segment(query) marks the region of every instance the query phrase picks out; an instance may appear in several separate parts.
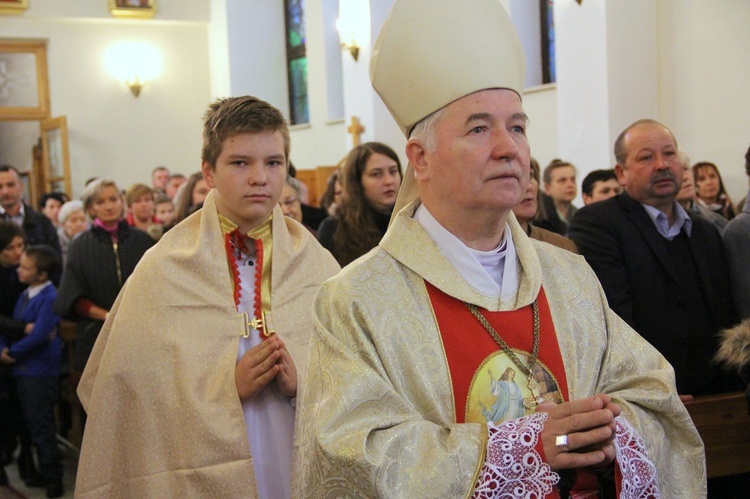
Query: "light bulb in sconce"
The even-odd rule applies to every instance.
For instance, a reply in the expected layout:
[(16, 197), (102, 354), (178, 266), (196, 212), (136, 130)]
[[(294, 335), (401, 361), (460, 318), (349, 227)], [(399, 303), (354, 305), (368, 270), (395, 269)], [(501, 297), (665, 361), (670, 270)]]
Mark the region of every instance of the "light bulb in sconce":
[(369, 34), (369, 3), (365, 0), (348, 0), (339, 2), (339, 17), (336, 22), (336, 26), (341, 44), (342, 48), (347, 50), (357, 62), (360, 48), (367, 41)]
[(163, 59), (161, 53), (152, 45), (142, 42), (135, 42), (127, 41), (113, 45), (106, 50), (104, 59), (105, 69), (111, 76), (127, 85), (135, 97), (139, 96), (144, 84), (154, 80), (163, 70)]
[(339, 39), (340, 39), (342, 48), (348, 50), (355, 61), (358, 61), (359, 47), (353, 32), (342, 18), (336, 20), (336, 26), (339, 33)]

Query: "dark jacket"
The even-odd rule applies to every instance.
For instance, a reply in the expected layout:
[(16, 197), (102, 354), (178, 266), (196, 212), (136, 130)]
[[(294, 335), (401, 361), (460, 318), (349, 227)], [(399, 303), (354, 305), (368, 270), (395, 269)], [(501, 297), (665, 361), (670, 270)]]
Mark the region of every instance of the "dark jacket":
[(111, 308), (122, 286), (133, 271), (143, 255), (154, 243), (150, 236), (144, 232), (131, 227), (123, 219), (118, 226), (118, 244), (116, 253), (110, 235), (102, 229), (95, 226), (83, 233), (72, 242), (68, 251), (68, 262), (63, 275), (55, 306), (55, 312), (62, 317), (77, 321), (77, 338), (75, 350), (74, 368), (80, 371), (84, 368), (103, 323), (89, 318), (81, 318), (74, 314), (75, 305), (80, 298), (88, 299), (96, 305), (106, 310)]
[(568, 222), (560, 218), (553, 200), (549, 195), (542, 193), (541, 198), (542, 202), (537, 217), (531, 223), (536, 226), (563, 236), (567, 236), (568, 228)]
[(688, 213), (693, 223), (688, 245), (698, 275), (690, 274), (692, 279), (700, 284), (700, 291), (705, 299), (710, 329), (694, 337), (689, 336), (693, 303), (687, 298), (697, 290), (685, 290), (679, 282), (684, 282), (683, 269), (677, 268), (670, 256), (666, 239), (660, 235), (644, 207), (625, 192), (616, 197), (580, 208), (571, 221), (569, 235), (598, 276), (612, 309), (665, 356), (675, 368), (678, 388), (684, 394), (695, 394), (725, 391), (729, 386), (719, 387), (718, 371), (709, 365), (717, 345), (716, 334), (722, 329), (731, 325), (735, 319), (729, 282), (729, 275), (720, 234), (712, 224), (699, 216)]
[(58, 255), (61, 255), (61, 250), (56, 230), (48, 218), (43, 214), (34, 210), (29, 206), (24, 204), (24, 212), (23, 229), (26, 235), (27, 241), (27, 245), (40, 244), (45, 244), (52, 247), (56, 251)]
[[(317, 239), (323, 247), (330, 251), (341, 267), (345, 266), (366, 253), (377, 245), (380, 239), (387, 231), (391, 216), (391, 213), (384, 213), (371, 209), (370, 210), (373, 220), (380, 234), (378, 241), (359, 254), (355, 255), (346, 255), (338, 249), (334, 238), (336, 233), (340, 230), (345, 230), (340, 225), (340, 219), (334, 216), (330, 216), (324, 219), (318, 228)], [(361, 234), (353, 233), (355, 234), (347, 234), (346, 237), (353, 238), (363, 237)]]
[[(18, 265), (6, 268), (0, 266), (0, 338), (7, 346), (24, 337), (25, 322), (14, 320), (13, 318), (14, 309), (18, 299), (27, 286), (18, 280), (17, 271)], [(4, 364), (0, 363), (0, 375), (5, 376), (10, 376), (11, 368)], [(0, 400), (0, 405), (8, 402)]]
[[(48, 218), (43, 214), (34, 210), (29, 206), (24, 203), (24, 218), (22, 227), (25, 233), (27, 241), (27, 245), (32, 245), (43, 244), (52, 247), (61, 258), (62, 253), (56, 229)], [(53, 273), (50, 278), (54, 285), (59, 285), (61, 276), (61, 269)]]

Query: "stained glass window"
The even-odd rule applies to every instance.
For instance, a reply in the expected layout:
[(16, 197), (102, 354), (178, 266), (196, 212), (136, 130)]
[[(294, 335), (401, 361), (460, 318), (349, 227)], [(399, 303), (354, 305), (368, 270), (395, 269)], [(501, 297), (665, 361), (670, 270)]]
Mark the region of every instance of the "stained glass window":
[(309, 123), (309, 113), (307, 83), (306, 36), (304, 18), (304, 0), (285, 0), (287, 63), (290, 111), (290, 124)]
[(540, 13), (541, 27), (542, 49), (542, 83), (551, 83), (556, 81), (556, 72), (555, 67), (556, 63), (555, 52), (555, 36), (553, 10), (553, 6), (554, 0), (540, 0)]

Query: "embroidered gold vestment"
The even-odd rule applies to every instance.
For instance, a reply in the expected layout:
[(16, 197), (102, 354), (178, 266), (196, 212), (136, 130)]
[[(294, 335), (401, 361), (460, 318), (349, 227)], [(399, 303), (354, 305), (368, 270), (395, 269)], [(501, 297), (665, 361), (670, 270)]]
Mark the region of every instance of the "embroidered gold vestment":
[[(244, 317), (237, 313), (221, 228), (212, 192), (201, 210), (173, 228), (146, 254), (122, 290), (102, 330), (77, 390), (88, 415), (76, 485), (76, 497), (252, 497), (256, 495), (252, 461), (234, 375), (240, 335), (245, 331)], [(276, 205), (272, 220), (271, 309), (275, 328), (296, 363), (299, 386), (303, 386), (309, 340), (312, 330), (311, 303), (322, 282), (339, 271), (337, 262), (317, 242), (304, 226), (286, 217)]]
[(472, 493), (486, 448), (486, 426), (475, 423), (456, 424), (454, 395), (442, 342), (425, 288), (424, 280), (451, 296), (490, 311), (515, 310), (530, 304), (544, 285), (557, 336), (571, 401), (601, 393), (609, 394), (622, 408), (622, 415), (645, 441), (650, 458), (658, 467), (658, 484), (664, 497), (704, 497), (706, 483), (704, 449), (700, 438), (675, 389), (673, 369), (657, 351), (608, 308), (606, 298), (595, 275), (582, 257), (527, 237), (511, 214), (509, 224), (518, 255), (519, 287), (510, 301), (478, 293), (454, 268), (420, 224), (412, 219), (418, 200), (400, 211), (379, 246), (325, 283), (315, 301), (316, 327), (310, 347), (309, 371), (301, 402), (300, 450), (303, 456), (301, 489), (307, 497), (466, 497)]

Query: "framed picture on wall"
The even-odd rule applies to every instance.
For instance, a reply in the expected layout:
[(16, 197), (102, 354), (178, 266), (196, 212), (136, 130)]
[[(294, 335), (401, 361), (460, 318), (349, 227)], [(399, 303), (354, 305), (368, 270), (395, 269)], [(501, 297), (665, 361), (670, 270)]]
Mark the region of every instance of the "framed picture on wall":
[(0, 0), (0, 14), (4, 14), (19, 15), (23, 13), (28, 6), (28, 0)]
[(111, 14), (115, 17), (126, 18), (153, 18), (156, 12), (156, 0), (108, 0)]
[(46, 41), (29, 39), (6, 39), (0, 38), (0, 119), (13, 120), (36, 120), (50, 117), (50, 108), (49, 87), (47, 70)]

